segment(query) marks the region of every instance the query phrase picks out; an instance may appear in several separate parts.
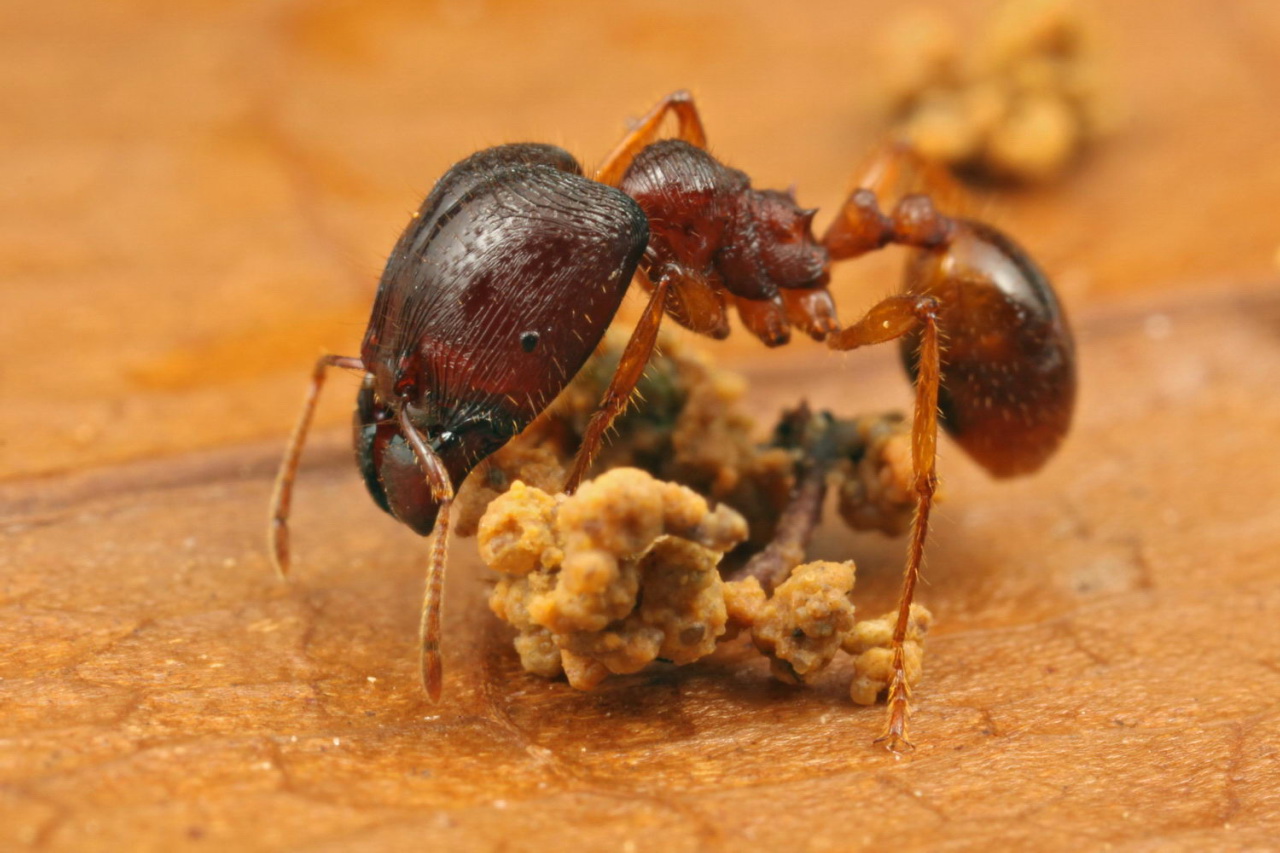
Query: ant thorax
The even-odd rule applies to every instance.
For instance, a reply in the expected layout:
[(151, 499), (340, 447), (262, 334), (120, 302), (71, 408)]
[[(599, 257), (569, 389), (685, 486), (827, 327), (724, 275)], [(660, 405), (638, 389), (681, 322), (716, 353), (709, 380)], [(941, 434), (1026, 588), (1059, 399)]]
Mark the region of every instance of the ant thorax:
[(829, 261), (825, 248), (814, 239), (810, 226), (816, 210), (799, 208), (791, 193), (753, 189), (746, 174), (723, 164), (706, 151), (679, 140), (664, 140), (642, 149), (624, 176), (620, 187), (635, 199), (649, 220), (651, 236), (642, 264), (653, 280), (666, 276), (681, 280), (699, 278), (745, 300), (773, 300), (783, 288), (811, 288), (823, 284)]

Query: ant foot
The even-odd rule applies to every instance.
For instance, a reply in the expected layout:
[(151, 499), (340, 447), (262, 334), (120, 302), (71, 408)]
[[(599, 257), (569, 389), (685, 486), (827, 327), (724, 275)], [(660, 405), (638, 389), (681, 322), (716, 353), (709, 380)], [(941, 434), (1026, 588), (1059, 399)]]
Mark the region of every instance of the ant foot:
[(884, 744), (886, 750), (898, 756), (914, 751), (916, 746), (907, 738), (905, 732), (905, 719), (894, 716), (887, 725), (885, 733), (872, 742), (876, 744)]
[(888, 713), (885, 729), (881, 736), (876, 739), (874, 743), (884, 743), (887, 750), (899, 756), (916, 748), (907, 737), (907, 725), (910, 712), (909, 699), (909, 691), (905, 679), (905, 673), (898, 671), (895, 676), (889, 691), (887, 706)]

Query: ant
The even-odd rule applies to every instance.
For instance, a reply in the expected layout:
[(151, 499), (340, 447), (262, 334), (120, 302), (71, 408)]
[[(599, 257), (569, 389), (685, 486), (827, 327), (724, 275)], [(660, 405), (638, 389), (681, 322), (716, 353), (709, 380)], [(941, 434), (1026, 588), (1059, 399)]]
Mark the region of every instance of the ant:
[[(909, 692), (902, 652), (937, 484), (935, 457), (939, 421), (965, 450), (997, 478), (1033, 472), (1057, 449), (1071, 421), (1076, 386), (1074, 341), (1048, 278), (1018, 245), (990, 224), (944, 215), (925, 193), (906, 193), (885, 213), (873, 188), (906, 184), (905, 172), (938, 183), (941, 177), (907, 148), (887, 148), (861, 187), (850, 194), (820, 241), (811, 232), (815, 209), (800, 209), (791, 192), (754, 189), (747, 174), (724, 165), (706, 150), (706, 134), (690, 93), (679, 90), (660, 101), (622, 140), (590, 178), (568, 151), (546, 144), (509, 144), (478, 151), (446, 171), (414, 215), (386, 262), (359, 357), (325, 355), (316, 362), (301, 415), (289, 439), (272, 500), (270, 539), (275, 566), (282, 577), (289, 566), (288, 514), (300, 453), (328, 367), (361, 370), (354, 425), (355, 457), (370, 493), (380, 507), (423, 536), (434, 532), (421, 615), (421, 668), (424, 687), (434, 701), (441, 694), (440, 611), (450, 507), (457, 486), (484, 459), (528, 426), (568, 384), (600, 342), (633, 278), (648, 291), (648, 301), (603, 398), (589, 423), (563, 490), (571, 493), (584, 478), (612, 421), (624, 411), (652, 353), (663, 317), (716, 340), (729, 335), (728, 306), (735, 307), (743, 325), (769, 348), (786, 344), (794, 327), (840, 351), (899, 340), (905, 365), (915, 384), (912, 454), (916, 503), (893, 638), (893, 673), (883, 740), (895, 751), (908, 746)], [(854, 258), (892, 244), (911, 248), (901, 292), (883, 299), (852, 324), (841, 328), (828, 287), (831, 262)], [(667, 116), (676, 118), (676, 138), (657, 139)]]

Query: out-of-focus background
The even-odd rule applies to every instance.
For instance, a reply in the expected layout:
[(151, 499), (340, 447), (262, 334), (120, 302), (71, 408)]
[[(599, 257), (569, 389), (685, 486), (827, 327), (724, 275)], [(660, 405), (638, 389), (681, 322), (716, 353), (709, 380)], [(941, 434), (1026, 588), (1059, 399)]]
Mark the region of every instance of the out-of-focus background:
[[(1084, 374), (1078, 435), (1043, 479), (992, 486), (956, 453), (925, 596), (939, 617), (913, 758), (900, 762), (868, 749), (881, 709), (851, 709), (839, 686), (796, 694), (741, 662), (583, 698), (520, 674), (475, 589), (455, 582), (452, 699), (432, 710), (417, 697), (411, 658), (421, 545), (368, 505), (342, 444), (355, 380), (335, 377), (321, 411), (309, 498), (298, 498), (307, 567), (288, 589), (272, 585), (259, 539), (273, 451), (290, 427), (314, 356), (356, 351), (382, 260), (411, 211), (447, 166), (482, 146), (529, 139), (561, 144), (592, 165), (657, 98), (680, 87), (695, 93), (715, 153), (768, 188), (794, 185), (803, 204), (835, 209), (867, 154), (926, 104), (935, 136), (992, 93), (980, 58), (996, 3), (746, 2), (121, 2), (0, 5), (0, 491), (5, 519), (0, 568), (0, 841), (69, 849), (384, 847), (432, 842), (458, 849), (536, 849), (579, 832), (592, 844), (630, 850), (752, 845), (988, 849), (1001, 838), (1045, 849), (1097, 844), (1222, 846), (1273, 841), (1279, 802), (1275, 568), (1276, 296), (1280, 240), (1280, 6), (1259, 0), (1055, 4), (1081, 16), (1080, 45), (1081, 128), (1059, 113), (1026, 118), (1025, 133), (1051, 147), (1078, 133), (1081, 149), (1049, 177), (979, 179), (969, 208), (1015, 234), (1052, 275), (1079, 330)], [(805, 339), (771, 353), (739, 330), (714, 352), (754, 376), (766, 412), (801, 393), (846, 409), (906, 405), (910, 394), (887, 353), (835, 358)], [(833, 288), (846, 319), (894, 287), (899, 256), (844, 265)], [(890, 600), (900, 545), (857, 541), (874, 601)]]
[[(832, 211), (864, 158), (889, 133), (890, 86), (903, 59), (886, 55), (910, 6), (833, 2), (782, 11), (773, 3), (693, 4), (661, 1), (576, 7), (532, 2), (439, 3), (11, 4), (5, 11), (0, 124), (4, 195), (0, 215), (5, 405), (0, 412), (0, 471), (5, 476), (39, 474), (278, 435), (292, 415), (302, 375), (315, 353), (356, 349), (383, 257), (419, 199), (450, 164), (480, 147), (506, 141), (543, 140), (566, 146), (589, 165), (605, 155), (632, 119), (674, 88), (691, 88), (700, 103), (715, 152), (765, 186), (796, 186), (802, 202)], [(1183, 1), (1163, 4), (1100, 4), (1092, 10), (1099, 56), (1091, 63), (1109, 130), (1065, 176), (1027, 191), (981, 193), (980, 209), (1019, 237), (1054, 275), (1075, 313), (1123, 296), (1257, 280), (1275, 274), (1280, 241), (1274, 209), (1280, 190), (1277, 40), (1280, 20), (1268, 3)], [(842, 269), (836, 291), (846, 316), (894, 287), (895, 264), (870, 262)], [(960, 45), (979, 41), (992, 4), (919, 5), (953, 25)], [(745, 357), (760, 355), (756, 344), (737, 334), (727, 350)], [(327, 409), (330, 424), (346, 406)]]

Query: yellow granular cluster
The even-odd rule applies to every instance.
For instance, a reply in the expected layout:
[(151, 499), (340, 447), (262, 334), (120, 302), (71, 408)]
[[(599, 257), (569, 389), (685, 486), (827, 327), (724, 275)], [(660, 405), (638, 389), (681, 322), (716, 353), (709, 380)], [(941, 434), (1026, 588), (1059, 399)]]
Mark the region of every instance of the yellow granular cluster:
[[(896, 611), (891, 611), (878, 618), (857, 623), (853, 631), (843, 639), (843, 649), (855, 657), (855, 676), (850, 688), (850, 695), (855, 703), (867, 705), (875, 703), (879, 695), (886, 691), (892, 676), (892, 661), (891, 640), (897, 617)], [(913, 604), (910, 609), (907, 630), (903, 646), (904, 666), (908, 687), (914, 687), (921, 677), (923, 668), (923, 641), (932, 619), (930, 612), (922, 606)]]
[(658, 658), (686, 664), (710, 653), (724, 631), (727, 619), (717, 566), (722, 555), (746, 537), (746, 521), (727, 506), (709, 507), (705, 499), (686, 487), (660, 481), (639, 469), (619, 468), (583, 485), (573, 497), (554, 496), (519, 482), (492, 503), (479, 524), (479, 547), (483, 561), (502, 575), (489, 600), (494, 613), (518, 629), (516, 646), (526, 670), (550, 677), (563, 671), (576, 688), (590, 689), (609, 673), (633, 673)]
[(837, 508), (840, 515), (853, 530), (877, 530), (892, 536), (900, 535), (909, 529), (916, 505), (911, 447), (910, 425), (904, 418), (864, 417), (854, 422), (853, 426), (863, 450), (857, 459), (841, 459), (837, 467)]
[[(615, 369), (622, 343), (613, 336), (546, 414), (477, 469), (462, 488), (454, 505), (454, 530), (463, 537), (478, 532), (481, 557), (500, 577), (489, 598), (492, 611), (516, 629), (515, 645), (525, 670), (548, 678), (564, 674), (575, 688), (590, 689), (611, 673), (634, 673), (657, 659), (684, 665), (710, 654), (718, 644), (746, 631), (779, 679), (795, 684), (814, 680), (843, 649), (856, 657), (854, 699), (883, 690), (890, 634), (853, 618), (854, 564), (819, 561), (797, 566), (770, 596), (755, 579), (725, 582), (718, 570), (723, 554), (747, 540), (754, 550), (771, 540), (778, 518), (790, 501), (804, 449), (759, 444), (753, 420), (743, 410), (744, 380), (673, 341), (651, 363), (640, 391), (645, 400), (617, 421), (617, 435), (603, 450), (596, 468), (608, 472), (583, 484), (574, 496), (557, 495), (583, 431)], [(896, 414), (838, 420), (817, 415), (813, 429), (829, 429), (839, 451), (827, 476), (841, 515), (851, 527), (897, 534), (907, 530), (914, 508), (909, 424)], [(907, 650), (909, 683), (920, 678), (921, 638), (928, 613), (918, 608)]]
[[(548, 678), (564, 673), (574, 688), (591, 689), (610, 673), (633, 673), (657, 659), (685, 665), (712, 653), (717, 643), (749, 630), (755, 646), (769, 658), (775, 676), (790, 683), (808, 682), (825, 669), (842, 649), (855, 656), (854, 701), (872, 701), (888, 682), (893, 614), (868, 622), (856, 622), (851, 596), (855, 581), (854, 564), (818, 561), (798, 566), (770, 597), (755, 579), (723, 582), (717, 568), (723, 554), (746, 538), (746, 522), (724, 504), (713, 508), (694, 491), (632, 468), (618, 468), (582, 485), (574, 496), (554, 495), (519, 482), (493, 502), (479, 523), (479, 549), (484, 562), (501, 576), (490, 597), (491, 610), (518, 631), (515, 644), (525, 670)], [(923, 636), (929, 624), (929, 611), (914, 606), (905, 650), (909, 686), (920, 679)]]
[(856, 578), (853, 562), (836, 563), (819, 561), (797, 566), (768, 599), (754, 578), (728, 585), (741, 588), (733, 591), (734, 609), (732, 613), (735, 622), (750, 628), (754, 645), (770, 659), (773, 675), (786, 683), (803, 683), (825, 668), (841, 648), (844, 636), (853, 631), (855, 610), (850, 598)]
[(894, 106), (905, 138), (930, 159), (1003, 177), (1031, 181), (1054, 178), (1108, 123), (1100, 88), (1095, 34), (1073, 0), (1007, 0), (999, 6), (970, 50), (966, 50), (952, 25), (937, 13), (902, 17), (886, 38), (887, 76)]

